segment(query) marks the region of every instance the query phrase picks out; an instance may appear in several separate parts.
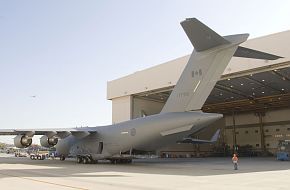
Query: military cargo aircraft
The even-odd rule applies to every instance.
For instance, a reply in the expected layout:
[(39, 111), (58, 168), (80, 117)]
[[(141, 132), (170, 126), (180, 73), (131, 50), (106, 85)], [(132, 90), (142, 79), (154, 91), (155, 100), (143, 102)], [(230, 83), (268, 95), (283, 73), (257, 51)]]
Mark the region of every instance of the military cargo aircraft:
[(224, 116), (216, 113), (205, 113), (200, 110), (233, 56), (259, 59), (274, 60), (282, 57), (238, 46), (247, 40), (249, 34), (241, 34), (226, 36), (221, 36), (212, 30), (195, 18), (190, 18), (180, 22), (183, 28), (194, 48), (190, 58), (177, 83), (160, 113), (111, 125), (95, 127), (69, 128), (29, 129), (4, 129), (0, 130), (0, 135), (16, 135), (14, 142), (16, 147), (23, 148), (30, 146), (34, 135), (43, 135), (40, 140), (42, 146), (47, 147), (55, 146), (58, 153), (62, 161), (69, 155), (76, 157), (78, 163), (89, 163), (106, 158), (114, 163), (130, 163), (133, 157), (122, 157), (122, 152), (129, 152), (129, 156), (133, 149), (139, 150), (150, 151), (175, 143), (211, 143), (216, 141), (219, 131), (214, 135), (211, 141), (207, 141), (189, 138), (189, 135), (193, 134), (203, 129)]

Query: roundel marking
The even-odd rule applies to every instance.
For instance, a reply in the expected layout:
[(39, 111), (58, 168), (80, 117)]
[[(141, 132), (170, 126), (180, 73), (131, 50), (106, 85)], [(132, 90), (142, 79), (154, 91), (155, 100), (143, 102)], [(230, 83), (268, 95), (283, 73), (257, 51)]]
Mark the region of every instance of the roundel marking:
[(135, 136), (136, 134), (136, 129), (134, 128), (133, 127), (130, 131), (131, 136)]

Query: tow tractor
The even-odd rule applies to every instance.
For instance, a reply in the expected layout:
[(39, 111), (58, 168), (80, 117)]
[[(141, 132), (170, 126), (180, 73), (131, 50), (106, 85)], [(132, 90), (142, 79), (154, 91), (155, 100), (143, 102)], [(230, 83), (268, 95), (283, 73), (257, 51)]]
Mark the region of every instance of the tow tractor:
[(290, 152), (290, 140), (280, 140), (278, 144), (277, 160), (283, 161), (287, 161), (290, 160), (289, 156)]
[(47, 158), (48, 152), (46, 151), (38, 151), (35, 153), (30, 154), (30, 159), (35, 160), (43, 160)]

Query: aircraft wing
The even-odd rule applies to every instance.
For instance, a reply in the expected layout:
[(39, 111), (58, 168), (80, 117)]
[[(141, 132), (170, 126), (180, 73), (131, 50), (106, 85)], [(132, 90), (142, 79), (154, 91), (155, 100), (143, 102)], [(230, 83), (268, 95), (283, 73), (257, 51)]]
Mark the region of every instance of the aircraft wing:
[(218, 129), (215, 133), (211, 139), (212, 140), (203, 140), (191, 138), (184, 138), (180, 141), (177, 141), (177, 143), (195, 144), (210, 144), (215, 143), (218, 139), (220, 133), (220, 129)]
[(77, 137), (84, 137), (90, 134), (96, 134), (97, 132), (95, 128), (87, 127), (83, 127), (79, 128), (57, 128), (37, 129), (0, 129), (0, 135), (24, 135), (30, 137), (36, 135), (45, 135), (49, 137), (56, 136), (60, 138), (64, 138), (70, 135), (73, 135)]

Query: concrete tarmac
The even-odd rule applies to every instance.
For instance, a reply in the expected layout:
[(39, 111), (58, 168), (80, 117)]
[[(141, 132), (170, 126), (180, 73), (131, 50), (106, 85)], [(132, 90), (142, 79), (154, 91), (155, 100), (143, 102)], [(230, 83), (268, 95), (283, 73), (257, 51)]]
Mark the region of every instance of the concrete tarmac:
[(17, 190), (21, 189), (30, 190), (48, 190), (52, 189), (63, 190), (86, 190), (90, 189), (103, 190), (109, 189), (128, 190), (132, 189), (151, 190), (175, 190), (194, 189), (203, 190), (220, 189), (225, 190), (229, 189), (242, 190), (260, 189), (267, 190), (290, 190), (290, 162), (286, 162), (276, 161), (275, 158), (240, 158), (240, 163), (238, 172), (234, 170), (230, 158), (202, 158), (180, 159), (158, 159), (136, 160), (131, 164), (121, 164), (113, 165), (109, 163), (90, 164), (88, 165), (78, 164), (73, 160), (60, 161), (58, 160), (31, 160), (28, 158), (22, 158), (8, 157), (3, 155), (0, 158), (0, 189), (11, 190)]

